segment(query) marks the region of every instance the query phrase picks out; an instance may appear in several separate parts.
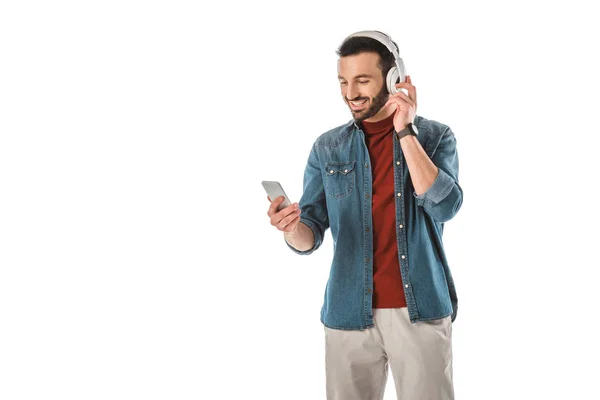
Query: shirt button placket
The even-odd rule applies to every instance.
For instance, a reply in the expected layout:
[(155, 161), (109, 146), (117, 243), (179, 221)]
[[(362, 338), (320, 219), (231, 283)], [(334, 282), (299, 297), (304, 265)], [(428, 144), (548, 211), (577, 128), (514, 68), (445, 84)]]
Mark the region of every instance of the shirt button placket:
[[(397, 159), (396, 164), (401, 170), (401, 160), (398, 160)], [(404, 222), (402, 219), (402, 223), (398, 225), (399, 229), (403, 229), (404, 227)], [(402, 253), (401, 257), (402, 261), (406, 259), (406, 255)], [(401, 198), (402, 194), (401, 192), (397, 192), (397, 197)], [(404, 284), (405, 288), (407, 289), (409, 288), (409, 284), (407, 283)], [(402, 238), (406, 237), (404, 235), (405, 233), (403, 232)], [(403, 215), (400, 217), (402, 218), (405, 216)], [(403, 240), (401, 241), (405, 243), (405, 241)]]

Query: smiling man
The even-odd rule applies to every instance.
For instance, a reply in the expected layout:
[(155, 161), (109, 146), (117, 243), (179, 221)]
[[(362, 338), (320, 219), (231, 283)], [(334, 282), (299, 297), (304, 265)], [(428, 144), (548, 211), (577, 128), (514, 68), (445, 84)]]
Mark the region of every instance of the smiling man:
[(462, 189), (458, 182), (458, 157), (455, 135), (447, 125), (416, 115), (417, 103), (416, 88), (409, 77), (400, 83), (395, 77), (404, 76), (404, 66), (395, 43), (385, 34), (375, 31), (364, 31), (348, 36), (338, 49), (338, 76), (342, 97), (352, 113), (352, 120), (319, 136), (312, 147), (304, 174), (303, 194), (299, 202), (277, 211), (284, 197), (273, 199), (267, 213), (273, 226), (282, 232), (288, 247), (298, 254), (307, 255), (321, 247), (326, 229), (331, 229), (334, 252), (320, 317), (325, 331), (327, 400), (382, 399), (390, 367), (392, 372), (398, 399), (440, 400), (454, 398), (452, 374), (452, 327), (457, 311), (457, 295), (442, 241), (443, 225), (456, 215), (462, 204)]
[[(394, 109), (384, 109), (383, 107), (388, 100), (389, 94), (386, 87), (383, 83), (382, 68), (379, 57), (375, 57), (376, 53), (361, 53), (354, 55), (340, 58), (338, 62), (339, 79), (342, 90), (342, 94), (352, 113), (355, 121), (360, 121), (369, 120), (373, 122), (380, 120), (391, 113)], [(369, 73), (364, 73), (364, 71), (372, 71)], [(349, 85), (348, 80), (349, 78), (351, 82)], [(351, 88), (350, 92), (347, 88)]]

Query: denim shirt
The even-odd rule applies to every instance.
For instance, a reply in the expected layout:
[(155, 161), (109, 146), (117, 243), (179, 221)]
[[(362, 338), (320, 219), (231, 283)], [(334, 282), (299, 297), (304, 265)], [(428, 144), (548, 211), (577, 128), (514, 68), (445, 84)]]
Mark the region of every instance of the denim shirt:
[[(369, 155), (361, 125), (352, 120), (321, 135), (313, 143), (304, 174), (303, 191), (299, 204), (301, 211), (300, 221), (308, 226), (314, 234), (314, 247), (305, 251), (299, 251), (286, 242), (289, 248), (300, 255), (309, 255), (322, 245), (325, 231), (330, 228), (333, 241), (333, 257), (321, 312), (321, 321), (326, 327), (348, 330), (359, 330), (374, 327), (372, 306), (373, 280), (372, 186), (373, 182)], [(458, 182), (458, 156), (455, 136), (447, 125), (416, 115), (414, 121), (419, 131), (417, 139), (439, 171), (431, 187), (420, 196), (415, 193), (400, 142), (394, 137), (394, 163), (390, 166), (394, 171), (397, 249), (407, 308), (411, 323), (442, 318), (451, 315), (451, 322), (455, 321), (457, 310), (457, 295), (449, 266), (445, 254), (442, 239), (444, 224), (456, 215), (462, 204), (462, 190)]]

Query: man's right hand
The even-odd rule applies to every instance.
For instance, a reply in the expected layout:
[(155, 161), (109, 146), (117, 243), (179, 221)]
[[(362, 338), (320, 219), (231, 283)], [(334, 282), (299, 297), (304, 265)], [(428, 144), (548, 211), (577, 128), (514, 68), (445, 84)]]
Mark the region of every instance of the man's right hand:
[(267, 213), (270, 218), (271, 225), (275, 226), (279, 230), (288, 234), (292, 234), (296, 232), (298, 228), (298, 224), (300, 220), (300, 215), (301, 211), (297, 202), (287, 207), (277, 211), (278, 206), (285, 200), (283, 196), (278, 197), (272, 201), (268, 195), (267, 197), (271, 203)]

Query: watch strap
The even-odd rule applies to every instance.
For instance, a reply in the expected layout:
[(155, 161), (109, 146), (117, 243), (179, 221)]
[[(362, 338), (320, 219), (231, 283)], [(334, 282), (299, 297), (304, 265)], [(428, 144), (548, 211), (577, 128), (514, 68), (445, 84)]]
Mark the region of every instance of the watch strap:
[(394, 129), (394, 133), (398, 139), (399, 140), (405, 136), (409, 135), (413, 135), (416, 136), (414, 132), (411, 130), (409, 125), (406, 126), (406, 127), (399, 132), (396, 132)]

